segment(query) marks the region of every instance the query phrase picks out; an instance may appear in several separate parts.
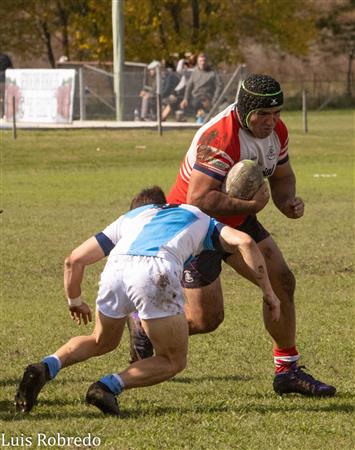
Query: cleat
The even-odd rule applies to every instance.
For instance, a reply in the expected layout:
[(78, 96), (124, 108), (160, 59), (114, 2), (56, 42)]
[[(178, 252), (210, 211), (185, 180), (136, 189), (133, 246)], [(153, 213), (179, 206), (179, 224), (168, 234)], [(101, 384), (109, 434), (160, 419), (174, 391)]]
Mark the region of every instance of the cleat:
[(142, 326), (139, 318), (137, 313), (132, 313), (128, 318), (127, 324), (128, 326), (130, 337), (130, 354), (131, 358), (130, 363), (133, 363), (139, 360), (147, 358), (153, 356), (154, 350), (151, 342), (144, 330)]
[(306, 396), (319, 397), (329, 397), (334, 396), (336, 392), (336, 388), (330, 385), (328, 385), (316, 379), (302, 370), (306, 367), (294, 365), (287, 371), (276, 375), (274, 379), (273, 386), (275, 392), (280, 395), (291, 393), (298, 393)]
[(92, 384), (89, 388), (86, 395), (86, 402), (95, 406), (100, 409), (103, 413), (115, 416), (119, 416), (120, 413), (118, 403), (116, 397), (106, 385), (99, 381)]
[(36, 402), (38, 395), (43, 387), (50, 378), (48, 369), (47, 365), (43, 363), (29, 365), (25, 370), (23, 377), (21, 381), (15, 397), (15, 405), (18, 412), (25, 413), (30, 412)]

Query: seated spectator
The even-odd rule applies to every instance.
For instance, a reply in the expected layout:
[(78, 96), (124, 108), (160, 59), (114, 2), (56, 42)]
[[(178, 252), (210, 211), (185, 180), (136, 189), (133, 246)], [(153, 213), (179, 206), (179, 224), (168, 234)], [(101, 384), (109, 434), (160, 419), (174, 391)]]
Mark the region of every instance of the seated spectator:
[(192, 69), (189, 68), (189, 64), (187, 60), (183, 58), (179, 60), (177, 64), (175, 76), (177, 77), (178, 81), (173, 91), (168, 95), (163, 96), (162, 105), (163, 103), (162, 120), (166, 120), (171, 112), (176, 112), (180, 106), (180, 104), (183, 99), (187, 82), (191, 74)]
[[(149, 74), (153, 81), (152, 82), (151, 86), (144, 86), (143, 90), (141, 91), (140, 96), (142, 99), (141, 116), (141, 120), (156, 120), (156, 101), (157, 85), (156, 74), (157, 68), (162, 66), (159, 61), (152, 61), (148, 66)], [(166, 68), (162, 67), (161, 70), (161, 97), (163, 105), (168, 105), (170, 101), (169, 98), (174, 95), (175, 91), (174, 90), (179, 83), (180, 79), (179, 75), (175, 72), (171, 66), (167, 64)], [(162, 114), (162, 120), (165, 120), (164, 114)]]
[(160, 61), (153, 60), (147, 67), (149, 75), (152, 81), (150, 85), (145, 85), (140, 93), (141, 101), (141, 109), (140, 120), (148, 120), (152, 119), (153, 121), (156, 116), (156, 86), (157, 88), (156, 79), (156, 71), (157, 67), (160, 67)]
[(200, 53), (197, 58), (197, 64), (195, 68), (192, 72), (187, 84), (183, 100), (180, 104), (180, 108), (184, 110), (189, 107), (195, 115), (199, 111), (208, 112), (221, 94), (223, 88), (223, 84), (219, 74), (210, 67), (207, 57), (204, 53)]

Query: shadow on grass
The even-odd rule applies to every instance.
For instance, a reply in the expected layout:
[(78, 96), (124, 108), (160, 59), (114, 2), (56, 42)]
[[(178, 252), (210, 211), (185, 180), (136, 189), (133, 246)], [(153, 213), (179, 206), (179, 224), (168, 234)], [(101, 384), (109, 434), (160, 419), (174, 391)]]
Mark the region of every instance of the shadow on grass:
[[(53, 400), (43, 400), (38, 403), (30, 413), (25, 414), (17, 412), (13, 402), (4, 400), (6, 401), (0, 401), (0, 420), (7, 422), (26, 421), (26, 422), (46, 420), (50, 419), (63, 420), (70, 418), (78, 418), (97, 419), (100, 412), (92, 408), (87, 407), (87, 411), (82, 412), (82, 408), (74, 408), (79, 405), (77, 401)], [(53, 406), (52, 411), (41, 412), (41, 406)], [(73, 409), (69, 414), (67, 410), (62, 409), (61, 406), (66, 406), (70, 405)]]
[[(197, 414), (204, 415), (214, 413), (240, 414), (253, 413), (264, 415), (272, 413), (286, 412), (344, 413), (353, 414), (354, 410), (353, 403), (353, 396), (346, 394), (340, 395), (332, 399), (322, 399), (304, 398), (295, 395), (288, 398), (292, 400), (297, 398), (301, 401), (298, 405), (293, 402), (288, 403), (286, 398), (281, 399), (273, 395), (268, 397), (264, 396), (261, 398), (268, 400), (269, 403), (248, 404), (247, 402), (239, 405), (221, 404), (214, 406), (207, 405), (189, 406), (184, 407), (180, 405), (176, 406), (147, 408), (139, 408), (121, 409), (121, 416), (117, 419), (138, 419), (148, 417), (150, 418), (170, 415), (183, 414)], [(31, 422), (51, 419), (62, 420), (67, 420), (68, 418), (107, 419), (112, 420), (112, 417), (103, 415), (95, 408), (89, 406), (83, 411), (82, 404), (77, 401), (56, 400), (42, 400), (35, 406), (33, 411), (29, 414), (23, 414), (16, 412), (13, 403), (9, 401), (0, 401), (0, 419), (6, 422), (23, 421)], [(53, 406), (53, 411), (41, 412), (41, 406)], [(61, 406), (69, 406), (73, 409), (69, 412), (61, 408)], [(259, 396), (251, 395), (249, 399), (259, 398)], [(338, 401), (343, 398), (341, 402)]]
[(192, 383), (199, 384), (204, 381), (224, 381), (222, 382), (229, 381), (248, 381), (252, 380), (252, 377), (241, 375), (229, 375), (225, 376), (212, 376), (190, 377), (179, 377), (168, 380), (171, 382), (181, 383), (192, 384)]
[(0, 382), (0, 387), (8, 387), (10, 385), (15, 385), (17, 386), (21, 379), (22, 374), (21, 372), (21, 376), (17, 377), (19, 378), (15, 378), (1, 379)]
[(295, 405), (294, 403), (287, 405), (278, 405), (274, 403), (270, 404), (258, 404), (252, 405), (248, 404), (235, 406), (231, 405), (205, 406), (204, 405), (192, 407), (175, 407), (171, 406), (167, 407), (155, 407), (154, 410), (150, 409), (140, 409), (136, 408), (128, 410), (121, 410), (121, 417), (127, 419), (132, 418), (132, 419), (155, 416), (156, 417), (173, 414), (202, 414), (200, 415), (215, 413), (239, 414), (256, 413), (263, 415), (274, 413), (282, 412), (286, 413), (299, 411), (300, 412), (347, 413), (351, 414), (354, 412), (353, 401), (329, 404), (329, 399), (313, 399), (305, 398), (303, 404)]
[[(59, 386), (62, 385), (70, 384), (74, 385), (77, 384), (82, 385), (82, 384), (87, 382), (88, 386), (93, 382), (93, 378), (75, 379), (74, 381), (72, 378), (63, 376), (64, 377), (57, 377), (59, 378), (53, 381)], [(13, 378), (1, 379), (0, 382), (0, 387), (16, 386), (17, 387), (22, 379), (23, 373), (22, 371), (18, 378)]]

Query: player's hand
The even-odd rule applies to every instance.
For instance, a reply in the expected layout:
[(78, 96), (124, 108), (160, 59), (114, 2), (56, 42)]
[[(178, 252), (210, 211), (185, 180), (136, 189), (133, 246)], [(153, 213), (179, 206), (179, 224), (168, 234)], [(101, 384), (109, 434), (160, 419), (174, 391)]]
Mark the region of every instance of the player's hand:
[(74, 320), (79, 326), (81, 323), (82, 320), (86, 326), (91, 320), (92, 322), (92, 316), (90, 308), (84, 301), (80, 306), (69, 306), (70, 313), (72, 320)]
[(285, 210), (284, 212), (286, 216), (293, 219), (297, 219), (303, 216), (304, 214), (304, 210), (305, 206), (303, 200), (299, 197), (295, 197), (294, 199), (289, 201), (286, 205)]
[(254, 196), (252, 200), (254, 202), (255, 210), (255, 214), (262, 210), (265, 207), (268, 202), (270, 198), (270, 194), (267, 183), (263, 182), (259, 189)]
[(270, 294), (264, 294), (263, 299), (264, 303), (267, 307), (271, 314), (271, 317), (272, 321), (279, 321), (281, 312), (281, 305), (280, 301), (274, 293)]

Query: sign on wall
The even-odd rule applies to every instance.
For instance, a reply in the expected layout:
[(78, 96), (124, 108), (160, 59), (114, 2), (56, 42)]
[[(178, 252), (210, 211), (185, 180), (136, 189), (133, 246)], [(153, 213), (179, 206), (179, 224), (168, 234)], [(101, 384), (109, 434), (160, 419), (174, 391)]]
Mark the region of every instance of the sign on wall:
[(72, 121), (75, 77), (75, 69), (6, 69), (5, 94), (5, 115), (7, 120), (13, 120), (13, 104), (15, 104), (16, 121), (21, 122), (62, 123), (68, 123)]

